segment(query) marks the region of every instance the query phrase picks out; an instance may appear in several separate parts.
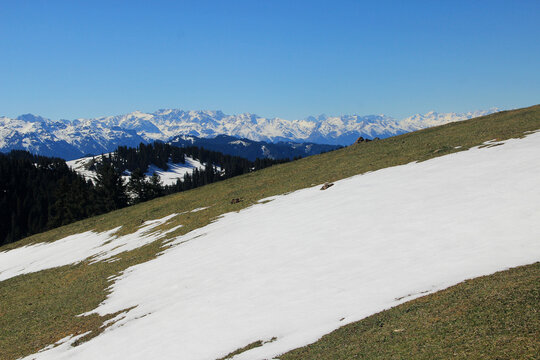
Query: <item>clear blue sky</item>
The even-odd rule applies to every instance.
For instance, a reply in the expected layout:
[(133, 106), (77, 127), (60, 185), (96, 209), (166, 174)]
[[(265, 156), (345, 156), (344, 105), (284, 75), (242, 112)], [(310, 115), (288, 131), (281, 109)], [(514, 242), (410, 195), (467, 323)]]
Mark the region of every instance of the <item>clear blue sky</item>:
[(220, 109), (227, 113), (253, 112), (263, 116), (277, 116), (292, 119), (319, 114), (386, 114), (400, 118), (414, 113), (432, 110), (443, 112), (482, 109), (491, 107), (512, 108), (540, 103), (540, 1), (338, 1), (270, 1), (134, 1), (46, 1), (0, 0), (0, 115), (13, 116), (29, 112), (56, 119), (120, 114), (136, 110), (153, 111), (161, 108)]

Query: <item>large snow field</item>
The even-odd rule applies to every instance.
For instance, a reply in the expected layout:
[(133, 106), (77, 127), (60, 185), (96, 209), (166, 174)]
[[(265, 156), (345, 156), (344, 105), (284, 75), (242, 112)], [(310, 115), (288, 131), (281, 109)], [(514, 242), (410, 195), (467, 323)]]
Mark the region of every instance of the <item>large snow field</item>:
[(70, 347), (70, 341), (28, 357), (39, 359), (216, 359), (257, 340), (276, 340), (238, 355), (234, 359), (269, 359), (289, 350), (315, 341), (323, 335), (339, 327), (424, 294), (442, 289), (467, 279), (540, 260), (540, 133), (536, 132), (522, 139), (513, 139), (500, 146), (477, 148), (418, 163), (411, 163), (345, 179), (324, 191), (318, 186), (275, 197), (236, 213), (228, 213), (213, 223), (172, 240), (174, 245), (154, 260), (131, 267), (114, 280), (109, 298), (92, 312), (108, 314), (136, 306), (116, 318), (117, 322), (100, 335), (76, 347)]
[(178, 214), (173, 214), (160, 219), (148, 221), (142, 224), (134, 233), (122, 236), (114, 236), (120, 227), (100, 233), (90, 231), (69, 236), (51, 243), (38, 243), (25, 246), (8, 251), (0, 252), (0, 281), (16, 276), (28, 273), (36, 272), (47, 269), (77, 263), (89, 259), (93, 262), (107, 260), (113, 261), (115, 255), (143, 246), (159, 239), (178, 228), (178, 226), (163, 232), (153, 230), (158, 226), (165, 223)]

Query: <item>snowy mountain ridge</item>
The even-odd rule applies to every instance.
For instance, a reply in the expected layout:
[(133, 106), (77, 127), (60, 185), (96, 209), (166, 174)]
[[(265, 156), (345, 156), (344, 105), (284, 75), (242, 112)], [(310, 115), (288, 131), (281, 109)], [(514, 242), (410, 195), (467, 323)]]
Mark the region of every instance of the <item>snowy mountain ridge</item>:
[(485, 115), (498, 111), (494, 109), (475, 111), (464, 113), (435, 113), (417, 114), (400, 121), (385, 115), (353, 115), (308, 117), (302, 120), (287, 120), (279, 118), (268, 118), (249, 113), (227, 115), (220, 111), (187, 111), (176, 109), (162, 109), (152, 113), (136, 111), (128, 114), (90, 119), (60, 120), (55, 121), (31, 114), (22, 115), (16, 118), (0, 117), (0, 151), (6, 152), (15, 149), (21, 149), (47, 156), (57, 156), (69, 159), (74, 159), (89, 154), (96, 154), (108, 152), (120, 145), (135, 146), (142, 142), (165, 141), (180, 135), (190, 135), (202, 138), (212, 138), (218, 135), (225, 135), (272, 143), (287, 141), (337, 145), (350, 145), (360, 136), (367, 138), (383, 138), (421, 129)]
[(234, 115), (227, 115), (220, 111), (187, 111), (175, 109), (162, 109), (152, 113), (145, 113), (138, 111), (123, 115), (106, 117), (98, 119), (109, 125), (134, 130), (147, 140), (160, 140), (164, 141), (175, 135), (182, 134), (192, 135), (200, 137), (212, 137), (221, 134), (258, 141), (275, 142), (283, 140), (345, 145), (351, 144), (342, 138), (349, 133), (355, 133), (356, 138), (361, 135), (369, 137), (385, 137), (415, 130), (490, 114), (499, 110), (495, 108), (487, 110), (474, 111), (463, 113), (439, 113), (432, 111), (425, 114), (416, 114), (400, 121), (385, 115), (350, 115), (334, 116), (320, 115), (316, 117), (311, 116), (303, 120), (288, 120), (280, 118), (268, 118), (249, 113)]

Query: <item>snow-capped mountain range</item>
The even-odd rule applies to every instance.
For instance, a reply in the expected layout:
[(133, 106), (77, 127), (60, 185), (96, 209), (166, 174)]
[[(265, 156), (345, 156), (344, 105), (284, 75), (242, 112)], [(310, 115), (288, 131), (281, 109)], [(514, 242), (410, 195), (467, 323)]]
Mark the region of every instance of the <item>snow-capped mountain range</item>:
[(309, 117), (303, 120), (287, 120), (279, 118), (267, 118), (248, 113), (233, 115), (227, 115), (220, 111), (186, 111), (175, 109), (160, 110), (150, 113), (136, 111), (128, 114), (90, 119), (62, 120), (52, 120), (30, 114), (22, 115), (16, 118), (0, 117), (0, 151), (6, 152), (16, 148), (48, 156), (56, 156), (68, 159), (75, 159), (87, 154), (98, 154), (111, 151), (120, 145), (135, 146), (142, 142), (165, 141), (180, 135), (190, 135), (205, 138), (212, 138), (218, 135), (225, 135), (272, 143), (283, 141), (304, 142), (338, 145), (350, 145), (360, 136), (367, 138), (383, 138), (421, 129), (485, 115), (498, 111), (493, 109), (463, 113), (440, 113), (432, 112), (414, 115), (400, 121), (386, 115), (369, 115), (365, 116), (353, 115)]

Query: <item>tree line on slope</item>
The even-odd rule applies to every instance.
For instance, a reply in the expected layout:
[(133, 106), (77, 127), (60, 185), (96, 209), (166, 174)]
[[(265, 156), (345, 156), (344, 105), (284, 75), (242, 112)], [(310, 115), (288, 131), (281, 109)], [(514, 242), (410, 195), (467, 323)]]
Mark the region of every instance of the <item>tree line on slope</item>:
[(92, 182), (87, 181), (69, 168), (63, 159), (33, 155), (25, 151), (14, 150), (8, 154), (0, 154), (0, 244), (9, 243), (29, 235), (103, 212), (100, 208), (98, 191)]
[[(115, 152), (94, 159), (89, 167), (97, 172), (95, 182), (86, 179), (69, 168), (63, 159), (34, 155), (25, 151), (15, 150), (7, 154), (0, 153), (0, 245), (10, 243), (30, 235), (134, 204), (150, 200), (157, 197), (187, 190), (287, 161), (287, 160), (258, 159), (254, 162), (240, 157), (227, 155), (197, 147), (178, 148), (167, 144), (156, 143), (154, 144), (141, 144), (136, 148), (119, 147)], [(159, 176), (155, 174), (148, 179), (144, 174), (152, 163), (166, 171), (169, 163), (185, 163), (187, 156), (200, 161), (206, 167), (185, 174), (182, 180), (168, 186), (162, 186)], [(121, 176), (130, 172), (129, 181), (125, 182)]]
[(166, 172), (169, 163), (180, 163), (185, 164), (187, 157), (195, 159), (204, 164), (212, 164), (219, 167), (223, 170), (223, 174), (226, 178), (242, 174), (247, 172), (264, 168), (272, 165), (289, 161), (288, 159), (280, 159), (276, 160), (267, 158), (259, 159), (252, 161), (242, 157), (224, 154), (220, 152), (208, 150), (201, 147), (194, 146), (188, 147), (179, 147), (164, 143), (158, 142), (148, 144), (141, 143), (135, 148), (124, 146), (119, 146), (108, 158), (111, 163), (119, 170), (132, 172), (138, 169), (145, 173), (150, 165), (154, 165)]

